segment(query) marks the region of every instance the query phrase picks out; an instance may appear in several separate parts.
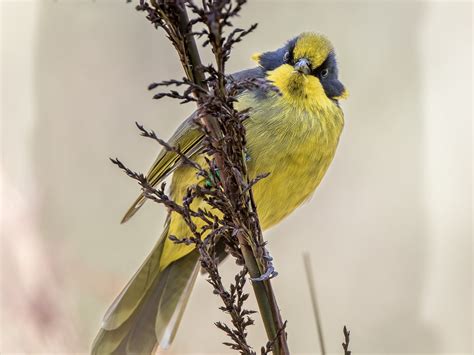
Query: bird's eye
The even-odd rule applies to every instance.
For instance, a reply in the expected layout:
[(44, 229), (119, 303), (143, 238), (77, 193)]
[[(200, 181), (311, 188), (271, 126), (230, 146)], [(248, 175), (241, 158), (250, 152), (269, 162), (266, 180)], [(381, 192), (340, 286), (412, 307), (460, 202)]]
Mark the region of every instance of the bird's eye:
[(322, 68), (321, 75), (322, 78), (326, 78), (328, 76), (329, 72), (328, 68), (324, 68), (323, 70)]
[(289, 61), (289, 53), (288, 51), (284, 53), (283, 59), (284, 63), (288, 63)]

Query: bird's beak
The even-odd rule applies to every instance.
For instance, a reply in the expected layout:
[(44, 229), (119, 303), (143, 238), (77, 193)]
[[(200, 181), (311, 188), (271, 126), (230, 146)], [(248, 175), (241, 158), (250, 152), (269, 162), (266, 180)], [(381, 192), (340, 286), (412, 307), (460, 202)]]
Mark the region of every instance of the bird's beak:
[(308, 59), (304, 58), (300, 58), (296, 63), (294, 66), (295, 71), (305, 74), (309, 74), (311, 73), (311, 69), (310, 62)]

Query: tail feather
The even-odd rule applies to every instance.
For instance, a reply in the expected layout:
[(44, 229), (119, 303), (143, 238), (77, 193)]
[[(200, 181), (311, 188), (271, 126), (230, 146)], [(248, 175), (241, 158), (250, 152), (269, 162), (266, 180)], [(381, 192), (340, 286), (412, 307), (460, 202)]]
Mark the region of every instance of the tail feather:
[[(142, 317), (131, 332), (128, 340), (127, 353), (150, 353), (157, 344), (163, 348), (167, 348), (173, 339), (170, 338), (168, 334), (175, 333), (180, 321), (196, 279), (198, 267), (198, 253), (195, 251), (174, 262), (164, 269), (160, 276), (160, 280), (153, 288), (152, 293), (141, 311)], [(143, 351), (143, 344), (150, 344), (149, 350)]]
[[(168, 281), (165, 286), (159, 303), (155, 326), (156, 337), (160, 340), (159, 344), (161, 348), (165, 349), (170, 346), (174, 339), (195, 282), (198, 274), (199, 266), (198, 260), (199, 255), (196, 250), (181, 259), (183, 266), (178, 268), (169, 268)], [(183, 282), (172, 281), (180, 278)], [(180, 297), (172, 297), (172, 295), (180, 295)], [(187, 275), (182, 275), (184, 269)], [(186, 276), (188, 281), (184, 282), (186, 278)]]
[(164, 243), (169, 232), (166, 227), (162, 237), (146, 260), (106, 313), (101, 330), (94, 341), (91, 354), (151, 354), (158, 344), (164, 348), (170, 344), (174, 337), (198, 273), (198, 252), (195, 250), (183, 257), (175, 261), (162, 270), (158, 267)]
[(120, 293), (106, 312), (102, 324), (102, 328), (108, 330), (113, 330), (118, 328), (127, 320), (131, 317), (147, 294), (147, 292), (154, 283), (159, 279), (160, 269), (159, 265), (164, 243), (168, 234), (169, 226), (167, 222), (163, 233), (158, 242), (138, 270)]

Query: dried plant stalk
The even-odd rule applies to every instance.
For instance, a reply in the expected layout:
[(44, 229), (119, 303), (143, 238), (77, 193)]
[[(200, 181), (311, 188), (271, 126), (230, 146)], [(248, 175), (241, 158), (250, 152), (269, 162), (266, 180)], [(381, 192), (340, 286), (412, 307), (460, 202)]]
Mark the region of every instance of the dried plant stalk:
[[(203, 0), (200, 6), (190, 0), (174, 1), (140, 0), (137, 9), (146, 13), (147, 19), (157, 28), (162, 28), (178, 53), (186, 78), (151, 84), (150, 89), (173, 86), (186, 87), (182, 93), (172, 90), (157, 93), (154, 98), (170, 97), (183, 102), (196, 102), (198, 108), (195, 123), (200, 126), (204, 134), (203, 143), (205, 153), (213, 158), (207, 161), (207, 167), (201, 167), (180, 151), (178, 147), (172, 147), (138, 124), (142, 135), (155, 140), (167, 149), (173, 151), (180, 156), (184, 163), (193, 166), (199, 175), (214, 177), (210, 187), (190, 186), (182, 204), (172, 201), (164, 192), (164, 183), (158, 189), (150, 185), (144, 175), (133, 172), (117, 160), (112, 160), (131, 177), (139, 182), (147, 198), (166, 205), (169, 209), (180, 214), (192, 232), (189, 238), (181, 239), (173, 238), (175, 243), (194, 244), (199, 251), (201, 265), (209, 274), (208, 280), (224, 303), (222, 310), (230, 314), (233, 328), (221, 323), (215, 324), (232, 339), (226, 345), (245, 354), (255, 353), (246, 341), (246, 327), (254, 323), (249, 316), (254, 312), (243, 309), (243, 303), (248, 296), (243, 292), (247, 271), (251, 276), (252, 284), (268, 339), (266, 346), (261, 348), (261, 353), (289, 354), (285, 328), (270, 280), (276, 274), (266, 249), (251, 188), (262, 176), (250, 181), (247, 175), (245, 156), (245, 129), (243, 122), (249, 113), (236, 111), (233, 106), (238, 92), (249, 87), (263, 84), (259, 82), (234, 83), (226, 76), (225, 65), (234, 44), (241, 41), (243, 37), (255, 29), (256, 24), (245, 30), (232, 27), (231, 20), (237, 16), (245, 2), (244, 0)], [(220, 241), (225, 243), (226, 250), (235, 257), (237, 262), (246, 264), (228, 291), (223, 287), (217, 266), (218, 262), (215, 250)], [(204, 47), (211, 47), (216, 66), (202, 66), (195, 37), (204, 38)], [(222, 211), (223, 217), (219, 218), (207, 211), (200, 209), (193, 211), (190, 206), (195, 199), (204, 199), (210, 206)], [(195, 225), (194, 218), (200, 218), (206, 225), (199, 230)], [(188, 17), (187, 8), (192, 12), (192, 19)]]
[(351, 355), (352, 353), (349, 349), (350, 336), (350, 332), (345, 325), (343, 328), (344, 339), (344, 343), (343, 341), (342, 346), (344, 350), (344, 355)]

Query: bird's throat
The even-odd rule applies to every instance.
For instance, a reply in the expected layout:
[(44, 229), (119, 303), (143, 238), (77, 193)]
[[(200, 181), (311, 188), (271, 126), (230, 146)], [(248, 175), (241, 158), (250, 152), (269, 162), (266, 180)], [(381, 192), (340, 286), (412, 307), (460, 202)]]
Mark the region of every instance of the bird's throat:
[(283, 100), (287, 101), (287, 104), (292, 106), (297, 109), (303, 111), (324, 111), (332, 109), (336, 106), (335, 102), (327, 97), (323, 87), (318, 78), (312, 75), (308, 75), (295, 71), (291, 65), (285, 64), (272, 71), (267, 72), (267, 79), (279, 90)]

